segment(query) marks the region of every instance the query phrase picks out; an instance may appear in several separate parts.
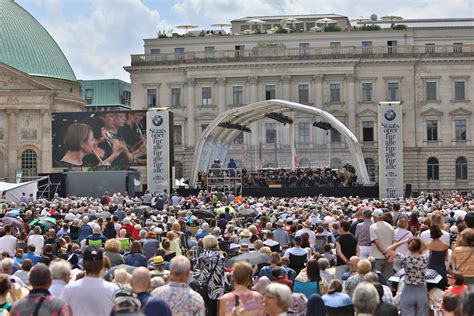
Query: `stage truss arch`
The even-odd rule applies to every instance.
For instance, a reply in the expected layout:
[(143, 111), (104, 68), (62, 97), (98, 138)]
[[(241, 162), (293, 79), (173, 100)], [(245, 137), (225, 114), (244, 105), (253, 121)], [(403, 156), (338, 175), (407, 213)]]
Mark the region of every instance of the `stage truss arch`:
[(245, 106), (232, 109), (218, 115), (201, 134), (199, 142), (195, 148), (191, 180), (190, 185), (194, 187), (197, 182), (198, 172), (201, 170), (207, 170), (212, 162), (216, 159), (225, 160), (231, 144), (235, 138), (242, 131), (224, 128), (217, 126), (222, 122), (228, 121), (247, 126), (254, 122), (265, 118), (266, 113), (274, 112), (283, 113), (291, 111), (315, 115), (320, 117), (340, 133), (351, 155), (358, 178), (358, 182), (365, 185), (370, 185), (369, 176), (365, 164), (361, 146), (354, 134), (341, 122), (331, 114), (323, 110), (310, 106), (284, 100), (274, 99), (249, 104)]

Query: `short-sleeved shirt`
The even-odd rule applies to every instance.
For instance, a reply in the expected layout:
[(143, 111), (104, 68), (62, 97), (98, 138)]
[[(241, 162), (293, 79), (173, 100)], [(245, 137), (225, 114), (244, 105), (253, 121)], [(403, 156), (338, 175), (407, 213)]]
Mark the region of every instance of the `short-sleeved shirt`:
[[(341, 251), (345, 257), (346, 257), (348, 261), (351, 257), (356, 255), (357, 249), (357, 240), (354, 235), (353, 236), (350, 232), (349, 234), (344, 234), (339, 236), (336, 240), (340, 245), (341, 249)], [(338, 255), (337, 258), (337, 266), (344, 265), (346, 264)]]
[(362, 246), (371, 246), (370, 233), (370, 227), (373, 223), (369, 220), (364, 220), (364, 221), (357, 224), (356, 229), (356, 233), (355, 235), (358, 240), (359, 245)]
[[(384, 221), (378, 221), (370, 226), (370, 238), (372, 243), (376, 240), (380, 242), (382, 249), (385, 249), (392, 245), (394, 238), (394, 230), (391, 225)], [(376, 259), (385, 259), (385, 254), (381, 253), (377, 246), (373, 243), (371, 250), (370, 255)]]
[(428, 257), (424, 255), (420, 256), (404, 255), (397, 253), (396, 258), (400, 260), (401, 264), (405, 271), (405, 284), (417, 285), (425, 283), (426, 271), (428, 264)]

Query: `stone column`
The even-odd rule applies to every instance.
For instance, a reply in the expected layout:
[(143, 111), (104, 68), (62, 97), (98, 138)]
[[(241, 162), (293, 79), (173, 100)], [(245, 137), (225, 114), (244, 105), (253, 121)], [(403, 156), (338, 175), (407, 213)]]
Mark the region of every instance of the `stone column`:
[[(259, 167), (260, 162), (258, 157), (259, 143), (259, 136), (261, 135), (260, 130), (261, 132), (260, 126), (257, 121), (250, 124), (251, 134), (249, 138), (250, 140), (249, 144), (250, 144), (249, 148), (252, 150), (251, 157), (253, 157), (252, 162), (252, 167)], [(250, 90), (249, 99), (249, 103), (253, 103), (257, 102), (258, 98), (258, 91), (257, 87), (258, 83), (258, 77), (252, 76), (248, 78)], [(260, 124), (264, 124), (261, 121)]]
[(218, 114), (224, 113), (226, 110), (226, 79), (224, 78), (217, 78), (217, 102)]
[(18, 110), (7, 110), (8, 118), (8, 177), (15, 179), (15, 173), (17, 168), (18, 154), (17, 150), (18, 146), (18, 140), (17, 138), (18, 132), (17, 128)]
[(283, 95), (282, 97), (284, 100), (291, 101), (290, 84), (290, 76), (282, 76), (281, 81), (282, 79), (283, 89)]
[(196, 142), (196, 137), (200, 136), (196, 133), (195, 103), (195, 91), (194, 93), (195, 79), (190, 77), (186, 82), (187, 86), (187, 103), (186, 107), (187, 119), (187, 143), (186, 145), (190, 147), (194, 147)]
[(52, 166), (52, 145), (51, 141), (52, 135), (51, 121), (50, 110), (45, 108), (44, 110), (40, 110), (41, 118), (41, 160), (42, 164), (41, 168), (38, 172), (49, 172)]
[(348, 127), (354, 134), (358, 134), (356, 132), (356, 110), (355, 89), (355, 78), (353, 74), (349, 74), (346, 78), (347, 78), (348, 85), (347, 99)]
[[(320, 75), (315, 75), (313, 76), (313, 80), (315, 88), (315, 102), (314, 106), (320, 109), (324, 109), (323, 87), (323, 75), (318, 74)], [(317, 128), (312, 129), (315, 131), (316, 135), (315, 140), (316, 138), (316, 144), (317, 146), (321, 146), (325, 144), (327, 138), (326, 134), (324, 130)], [(318, 122), (321, 118), (317, 118)]]

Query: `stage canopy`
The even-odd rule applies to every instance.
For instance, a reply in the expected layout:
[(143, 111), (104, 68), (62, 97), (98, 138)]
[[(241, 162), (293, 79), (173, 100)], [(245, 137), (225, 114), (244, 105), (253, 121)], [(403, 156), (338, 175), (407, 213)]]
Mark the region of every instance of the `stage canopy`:
[(207, 169), (212, 162), (217, 159), (225, 162), (230, 145), (241, 130), (223, 128), (218, 126), (222, 122), (230, 122), (247, 126), (251, 123), (265, 118), (265, 114), (272, 112), (282, 113), (289, 112), (299, 112), (318, 116), (339, 132), (350, 153), (358, 178), (359, 183), (368, 185), (370, 182), (361, 147), (355, 135), (341, 122), (331, 114), (318, 108), (284, 100), (273, 99), (254, 103), (244, 106), (232, 109), (220, 114), (203, 132), (195, 149), (191, 181), (191, 186), (194, 187), (197, 181), (198, 172)]

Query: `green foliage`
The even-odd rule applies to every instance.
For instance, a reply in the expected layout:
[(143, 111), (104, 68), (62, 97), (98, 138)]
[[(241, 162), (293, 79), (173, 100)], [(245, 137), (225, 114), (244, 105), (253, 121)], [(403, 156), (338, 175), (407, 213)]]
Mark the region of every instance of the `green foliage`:
[(371, 25), (364, 25), (360, 27), (357, 27), (357, 30), (364, 31), (376, 31), (381, 30), (381, 27), (379, 25), (373, 24)]
[(288, 33), (288, 31), (280, 25), (275, 32), (276, 33)]
[(341, 30), (342, 29), (338, 26), (336, 25), (328, 25), (324, 27), (324, 32), (340, 32)]
[(159, 30), (158, 33), (158, 38), (163, 38), (172, 37), (172, 35), (173, 29), (169, 29), (171, 30)]
[(199, 34), (200, 37), (204, 37), (206, 34), (206, 33), (203, 29)]
[(397, 24), (399, 25), (396, 25), (392, 28), (395, 30), (406, 30), (408, 28), (407, 25), (401, 24)]

